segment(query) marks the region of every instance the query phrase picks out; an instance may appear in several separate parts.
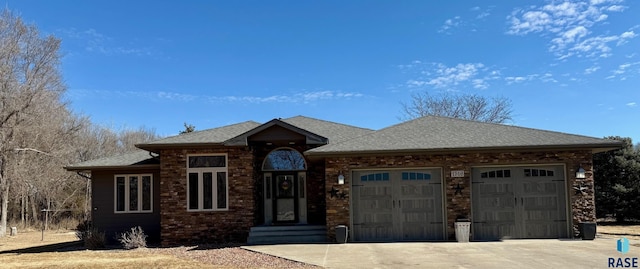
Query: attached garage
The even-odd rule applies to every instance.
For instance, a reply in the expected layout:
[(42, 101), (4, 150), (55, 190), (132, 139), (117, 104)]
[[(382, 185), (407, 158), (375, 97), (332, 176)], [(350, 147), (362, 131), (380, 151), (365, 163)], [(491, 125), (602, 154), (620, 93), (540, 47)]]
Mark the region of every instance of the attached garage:
[(472, 168), (472, 204), (473, 236), (474, 240), (496, 240), (508, 238), (564, 238), (569, 237), (568, 215), (567, 210), (565, 170), (564, 165), (548, 165), (544, 166), (509, 166)]
[(404, 169), (402, 170), (366, 170), (353, 172), (353, 218), (352, 229), (353, 241), (369, 242), (414, 241), (445, 240), (445, 227), (442, 197), (442, 174), (440, 169)]

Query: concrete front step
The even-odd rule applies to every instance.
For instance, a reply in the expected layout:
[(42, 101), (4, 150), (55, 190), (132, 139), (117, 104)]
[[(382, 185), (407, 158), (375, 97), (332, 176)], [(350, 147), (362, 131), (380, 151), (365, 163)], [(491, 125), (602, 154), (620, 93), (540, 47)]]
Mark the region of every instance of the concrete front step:
[(252, 245), (259, 244), (305, 243), (321, 243), (327, 241), (326, 234), (326, 226), (314, 225), (298, 225), (294, 226), (259, 226), (251, 228), (247, 243)]

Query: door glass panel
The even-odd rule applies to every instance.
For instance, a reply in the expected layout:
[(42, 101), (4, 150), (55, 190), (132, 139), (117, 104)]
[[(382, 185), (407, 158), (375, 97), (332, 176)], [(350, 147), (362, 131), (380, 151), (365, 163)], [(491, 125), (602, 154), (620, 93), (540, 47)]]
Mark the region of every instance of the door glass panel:
[(280, 198), (293, 198), (294, 193), (293, 188), (293, 176), (289, 175), (281, 175), (277, 176), (277, 183), (276, 181), (277, 187), (277, 197)]
[(275, 178), (275, 203), (274, 210), (275, 208), (276, 221), (283, 221), (283, 222), (296, 220), (296, 215), (295, 211), (296, 201), (295, 196), (296, 194), (294, 186), (294, 175), (277, 175)]
[(294, 221), (295, 219), (295, 203), (294, 199), (278, 199), (277, 204), (277, 221)]

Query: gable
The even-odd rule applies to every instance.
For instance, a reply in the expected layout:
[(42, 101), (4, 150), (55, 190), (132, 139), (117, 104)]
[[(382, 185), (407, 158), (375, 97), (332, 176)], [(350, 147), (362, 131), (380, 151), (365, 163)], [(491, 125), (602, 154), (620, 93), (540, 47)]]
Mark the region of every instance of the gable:
[[(292, 142), (299, 141), (305, 144), (312, 145), (322, 145), (327, 144), (328, 140), (327, 138), (282, 121), (279, 119), (274, 119), (245, 133), (230, 139), (225, 142), (224, 145), (229, 146), (239, 146), (248, 145), (250, 141), (261, 142), (269, 142), (273, 141), (278, 142), (285, 142), (283, 141)], [(293, 139), (288, 141), (287, 139)]]

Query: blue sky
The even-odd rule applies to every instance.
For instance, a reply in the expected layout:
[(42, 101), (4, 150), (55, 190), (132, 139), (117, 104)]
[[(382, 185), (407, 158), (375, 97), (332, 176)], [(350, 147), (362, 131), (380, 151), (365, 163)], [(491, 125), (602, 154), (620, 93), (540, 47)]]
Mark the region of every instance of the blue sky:
[(264, 122), (274, 118), (302, 115), (376, 129), (400, 122), (401, 102), (408, 102), (412, 93), (427, 90), (431, 92), (475, 93), (490, 97), (500, 95), (513, 100), (514, 125), (600, 137), (610, 135), (632, 137), (637, 144), (640, 138), (640, 2), (627, 0), (554, 1), (178, 1), (67, 1), (0, 0), (28, 23), (34, 23), (44, 34), (52, 34), (62, 39), (62, 69), (68, 88), (66, 97), (74, 111), (89, 116), (93, 122), (114, 128), (153, 128), (161, 135), (172, 135), (183, 129), (184, 121), (203, 129), (249, 120)]

